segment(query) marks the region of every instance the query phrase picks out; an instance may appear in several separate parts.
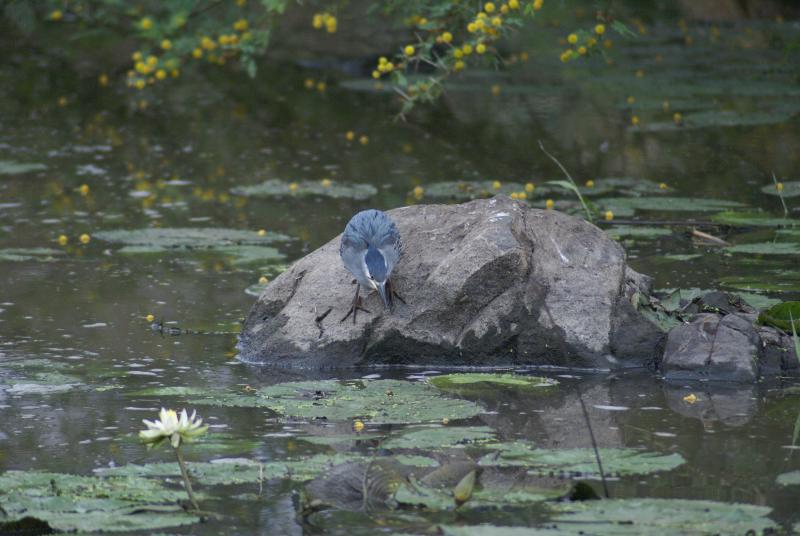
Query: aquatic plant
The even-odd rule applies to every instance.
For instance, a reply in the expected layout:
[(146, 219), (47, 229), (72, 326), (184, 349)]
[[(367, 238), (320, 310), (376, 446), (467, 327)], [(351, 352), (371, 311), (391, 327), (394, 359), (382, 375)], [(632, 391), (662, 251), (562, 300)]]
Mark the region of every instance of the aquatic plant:
[(139, 431), (139, 438), (150, 447), (156, 447), (168, 441), (175, 451), (177, 459), (189, 500), (195, 511), (199, 510), (183, 457), (180, 450), (181, 442), (190, 443), (207, 432), (209, 426), (202, 424), (202, 419), (196, 417), (196, 411), (190, 417), (184, 408), (179, 415), (175, 411), (162, 408), (159, 415), (159, 419), (152, 421), (144, 419), (143, 423), (147, 426), (147, 430)]

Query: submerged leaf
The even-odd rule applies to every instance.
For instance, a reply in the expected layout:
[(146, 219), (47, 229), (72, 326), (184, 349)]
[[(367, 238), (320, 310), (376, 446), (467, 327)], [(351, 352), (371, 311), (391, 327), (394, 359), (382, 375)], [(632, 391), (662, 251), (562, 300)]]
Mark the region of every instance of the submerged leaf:
[(550, 378), (512, 374), (476, 373), (456, 373), (447, 375), (436, 376), (429, 378), (428, 382), (439, 389), (447, 391), (462, 393), (501, 388), (526, 389), (555, 386), (559, 383), (555, 380)]
[(4, 249), (0, 249), (0, 261), (12, 261), (19, 262), (28, 261), (49, 262), (54, 261), (56, 257), (63, 255), (62, 251), (46, 248), (8, 248)]
[(390, 436), (381, 446), (388, 449), (443, 448), (460, 447), (471, 444), (479, 444), (495, 440), (495, 433), (490, 427), (482, 426), (470, 426), (466, 427), (450, 426), (440, 427), (411, 428), (404, 430), (397, 436)]
[(47, 166), (40, 163), (26, 163), (4, 160), (0, 160), (0, 175), (20, 175), (33, 172), (46, 170)]

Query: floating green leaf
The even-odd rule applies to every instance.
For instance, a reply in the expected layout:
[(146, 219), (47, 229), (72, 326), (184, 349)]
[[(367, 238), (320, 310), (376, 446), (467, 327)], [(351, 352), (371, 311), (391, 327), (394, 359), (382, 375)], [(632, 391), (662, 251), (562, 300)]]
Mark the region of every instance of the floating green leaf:
[(453, 420), (472, 417), (482, 412), (482, 407), (473, 402), (445, 397), (435, 388), (425, 383), (393, 380), (360, 380), (346, 381), (327, 380), (323, 381), (293, 382), (282, 383), (262, 388), (253, 393), (247, 394), (204, 388), (201, 393), (193, 394), (174, 387), (155, 388), (135, 394), (164, 395), (186, 393), (192, 404), (207, 405), (268, 408), (285, 417), (339, 421), (360, 418), (375, 423), (407, 423), (438, 422), (445, 418)]
[(724, 250), (730, 253), (750, 254), (771, 255), (791, 255), (800, 254), (800, 244), (796, 243), (778, 242), (761, 242), (757, 243), (741, 244), (724, 248)]
[[(593, 450), (581, 448), (573, 449), (537, 449), (529, 443), (519, 441), (496, 444), (496, 451), (485, 455), (480, 459), (479, 464), (483, 466), (497, 466), (501, 467), (516, 466), (527, 467), (530, 474), (545, 474), (555, 472), (572, 473), (600, 476)], [(676, 453), (667, 455), (628, 448), (600, 448), (599, 452), (605, 473), (609, 475), (638, 475), (671, 470), (685, 463), (684, 457)]]
[(778, 273), (767, 273), (759, 275), (731, 276), (726, 276), (719, 279), (719, 283), (724, 286), (748, 291), (781, 292), (793, 292), (800, 291), (800, 273), (779, 271)]
[(116, 244), (152, 248), (153, 251), (171, 249), (216, 249), (234, 246), (262, 246), (281, 241), (286, 241), (290, 238), (280, 233), (268, 232), (264, 236), (255, 231), (218, 228), (146, 228), (131, 230), (117, 230), (101, 231), (94, 234), (97, 239)]
[(479, 444), (496, 440), (494, 431), (490, 427), (482, 426), (469, 426), (465, 427), (451, 426), (439, 426), (437, 427), (418, 427), (405, 430), (398, 435), (392, 436), (381, 444), (382, 448), (393, 449), (415, 449), (434, 448), (432, 449), (459, 447), (472, 444)]
[(775, 184), (771, 183), (761, 188), (761, 192), (771, 195), (787, 198), (797, 197), (800, 196), (800, 181), (787, 181), (782, 183), (784, 188), (779, 192)]
[(0, 249), (0, 261), (11, 261), (20, 262), (27, 261), (50, 262), (56, 260), (56, 257), (63, 255), (62, 251), (46, 248), (8, 248), (4, 249)]
[(607, 193), (612, 192), (627, 196), (641, 196), (647, 194), (664, 194), (671, 190), (667, 187), (663, 187), (658, 183), (645, 179), (630, 177), (610, 177), (595, 180), (592, 188), (585, 186), (579, 188), (582, 194), (592, 196), (603, 195)]
[(766, 125), (786, 122), (799, 112), (799, 108), (782, 106), (771, 110), (747, 112), (740, 112), (729, 110), (718, 111), (714, 110), (703, 111), (684, 115), (681, 123), (677, 124), (673, 121), (667, 121), (646, 123), (629, 128), (647, 132), (655, 132), (726, 127), (755, 126)]
[(790, 226), (800, 224), (800, 221), (788, 218), (778, 217), (759, 211), (725, 211), (711, 216), (712, 221), (727, 225), (743, 227), (775, 227)]
[(785, 486), (796, 485), (800, 485), (800, 470), (796, 470), (791, 472), (783, 473), (777, 477), (776, 482), (780, 485)]
[(796, 301), (787, 301), (773, 306), (761, 313), (758, 318), (759, 323), (776, 327), (790, 333), (792, 332), (792, 322), (796, 330), (800, 331), (800, 302)]
[(631, 226), (615, 226), (605, 230), (606, 232), (611, 238), (618, 240), (621, 238), (644, 239), (656, 239), (660, 237), (669, 236), (673, 233), (670, 228), (659, 227)]
[(63, 374), (57, 371), (43, 372), (35, 372), (20, 379), (6, 378), (0, 381), (0, 390), (5, 390), (7, 394), (20, 395), (45, 395), (63, 393), (79, 387), (82, 383), (79, 378), (72, 376)]
[(187, 513), (177, 504), (185, 495), (181, 490), (166, 489), (160, 482), (136, 477), (106, 478), (95, 476), (81, 476), (58, 473), (11, 471), (0, 474), (0, 502), (10, 521), (31, 517), (47, 522), (52, 528), (63, 531), (93, 532), (98, 531), (146, 531), (190, 524), (200, 521), (199, 517)]
[(743, 207), (741, 203), (733, 201), (704, 198), (687, 198), (662, 196), (664, 197), (621, 197), (600, 199), (596, 202), (606, 209), (611, 210), (616, 214), (622, 215), (634, 211), (680, 211), (695, 212), (718, 211), (732, 208)]
[(432, 385), (441, 390), (455, 392), (462, 394), (484, 391), (488, 389), (492, 390), (500, 388), (519, 389), (529, 389), (555, 386), (558, 382), (550, 378), (520, 375), (508, 373), (504, 374), (484, 373), (457, 373), (445, 375), (430, 377), (428, 381)]
[(271, 179), (259, 184), (232, 188), (231, 192), (236, 195), (251, 197), (296, 196), (322, 196), (336, 198), (347, 198), (359, 200), (367, 199), (377, 194), (377, 189), (370, 184), (360, 184), (342, 183), (334, 181), (302, 181), (295, 183), (291, 183), (277, 179)]
[(40, 163), (23, 163), (14, 161), (0, 160), (0, 175), (20, 175), (33, 172), (46, 170), (47, 166)]

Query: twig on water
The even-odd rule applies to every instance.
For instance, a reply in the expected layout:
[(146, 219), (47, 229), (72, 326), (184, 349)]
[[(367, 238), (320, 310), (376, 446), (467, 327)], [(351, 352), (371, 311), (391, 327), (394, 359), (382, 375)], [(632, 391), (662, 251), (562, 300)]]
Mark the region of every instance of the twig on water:
[(692, 232), (692, 236), (703, 240), (710, 243), (721, 246), (727, 246), (730, 244), (722, 239), (710, 234), (700, 231), (693, 227)]

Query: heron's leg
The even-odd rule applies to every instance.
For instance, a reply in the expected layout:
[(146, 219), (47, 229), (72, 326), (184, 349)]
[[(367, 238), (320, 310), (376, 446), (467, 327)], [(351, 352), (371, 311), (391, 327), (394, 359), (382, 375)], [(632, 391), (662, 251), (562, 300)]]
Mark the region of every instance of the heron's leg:
[(353, 319), (353, 324), (356, 324), (356, 319), (357, 311), (361, 310), (367, 313), (371, 312), (365, 308), (361, 304), (361, 300), (359, 294), (360, 289), (360, 285), (357, 284), (355, 294), (348, 312), (339, 322), (344, 322), (352, 313)]
[(387, 286), (389, 286), (389, 292), (390, 300), (394, 297), (396, 297), (399, 301), (405, 305), (407, 305), (406, 301), (394, 290), (394, 287), (390, 280), (387, 280)]

